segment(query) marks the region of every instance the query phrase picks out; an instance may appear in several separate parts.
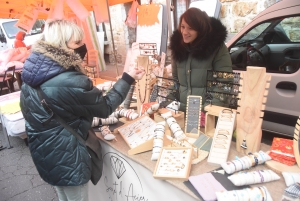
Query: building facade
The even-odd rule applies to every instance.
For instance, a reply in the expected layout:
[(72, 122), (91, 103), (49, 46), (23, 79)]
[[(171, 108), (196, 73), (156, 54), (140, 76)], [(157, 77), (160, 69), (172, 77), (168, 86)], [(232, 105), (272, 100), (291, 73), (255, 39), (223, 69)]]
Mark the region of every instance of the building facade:
[[(110, 6), (110, 11), (112, 32), (111, 32), (109, 23), (104, 24), (107, 39), (107, 46), (106, 44), (104, 50), (106, 62), (114, 63), (117, 58), (117, 63), (121, 65), (125, 63), (127, 51), (131, 46), (131, 45), (136, 39), (136, 29), (126, 26), (125, 21), (128, 13), (131, 6), (131, 2), (129, 3), (121, 4), (113, 6)], [(220, 0), (222, 5), (220, 13), (220, 19), (227, 28), (228, 32), (233, 34), (238, 32), (253, 19), (256, 15), (264, 10), (268, 7), (277, 2), (279, 0)], [(116, 59), (113, 53), (112, 36), (115, 45), (116, 55)], [(186, 5), (185, 0), (177, 0), (178, 4)], [(165, 0), (160, 1), (153, 1), (151, 2), (165, 4)], [(143, 0), (140, 3), (145, 4), (149, 3), (149, 1)], [(185, 12), (183, 8), (181, 12)], [(177, 14), (180, 16), (180, 12)]]

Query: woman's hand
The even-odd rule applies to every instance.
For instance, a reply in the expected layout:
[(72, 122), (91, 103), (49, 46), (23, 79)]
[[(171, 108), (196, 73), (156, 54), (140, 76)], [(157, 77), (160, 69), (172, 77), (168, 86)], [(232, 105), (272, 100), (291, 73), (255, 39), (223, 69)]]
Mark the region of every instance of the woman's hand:
[(143, 67), (136, 67), (134, 68), (130, 70), (129, 70), (128, 74), (133, 78), (136, 80), (141, 80), (143, 77), (145, 73), (145, 71)]

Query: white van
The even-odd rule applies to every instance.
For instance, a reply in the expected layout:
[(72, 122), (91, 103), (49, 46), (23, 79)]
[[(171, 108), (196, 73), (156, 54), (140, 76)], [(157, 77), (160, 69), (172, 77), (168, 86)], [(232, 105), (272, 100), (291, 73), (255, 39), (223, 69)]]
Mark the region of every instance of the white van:
[[(22, 30), (14, 26), (17, 23), (18, 19), (0, 19), (0, 51), (4, 50), (8, 48), (13, 48), (15, 37), (18, 32)], [(41, 27), (45, 22), (45, 20), (37, 20), (32, 29), (30, 33), (27, 33), (24, 42), (27, 46), (31, 45), (37, 40), (41, 37), (41, 33), (42, 33)]]

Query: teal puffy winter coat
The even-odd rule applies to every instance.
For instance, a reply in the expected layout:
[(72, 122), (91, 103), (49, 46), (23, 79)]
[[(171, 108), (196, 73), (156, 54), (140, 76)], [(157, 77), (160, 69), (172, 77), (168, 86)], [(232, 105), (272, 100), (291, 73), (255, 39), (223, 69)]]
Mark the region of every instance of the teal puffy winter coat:
[(123, 76), (105, 96), (93, 85), (90, 79), (83, 73), (80, 56), (69, 50), (57, 48), (43, 41), (40, 41), (32, 47), (32, 53), (25, 62), (22, 74), (23, 83), (21, 91), (21, 106), (22, 112), (26, 121), (26, 130), (28, 137), (29, 147), (33, 160), (42, 179), (48, 183), (55, 186), (76, 186), (87, 183), (90, 179), (91, 175), (91, 160), (85, 145), (78, 140), (46, 112), (41, 105), (36, 89), (39, 86), (48, 98), (45, 98), (47, 103), (50, 104), (54, 112), (61, 117), (77, 132), (85, 139), (87, 138), (88, 130), (91, 126), (93, 117), (97, 117), (106, 118), (122, 103), (134, 79), (127, 74), (123, 74)]
[[(205, 38), (201, 42), (197, 47), (190, 48), (187, 44), (182, 43), (182, 37), (180, 32), (176, 30), (171, 37), (170, 42), (170, 49), (172, 52), (172, 74), (174, 79), (178, 80), (180, 85), (179, 90), (180, 97), (179, 98), (181, 111), (186, 111), (186, 107), (187, 97), (190, 95), (202, 96), (202, 101), (203, 107), (205, 102), (207, 70), (222, 71), (232, 72), (232, 65), (230, 56), (227, 48), (224, 43), (227, 36), (226, 27), (217, 19), (211, 17), (212, 32)], [(222, 102), (214, 98), (213, 104), (222, 106)]]

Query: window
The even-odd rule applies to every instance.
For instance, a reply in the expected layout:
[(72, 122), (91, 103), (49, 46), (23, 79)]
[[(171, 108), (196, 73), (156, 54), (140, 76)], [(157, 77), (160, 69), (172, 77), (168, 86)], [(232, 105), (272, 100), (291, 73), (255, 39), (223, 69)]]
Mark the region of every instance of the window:
[[(15, 21), (11, 21), (3, 23), (3, 27), (9, 39), (14, 39), (16, 35), (16, 34), (22, 30), (14, 26), (17, 22), (19, 20), (13, 20)], [(33, 26), (33, 27), (29, 35), (32, 35), (41, 33), (41, 26), (46, 22), (43, 20), (37, 20)]]
[(284, 19), (277, 25), (279, 29), (281, 27), (285, 33), (286, 37), (291, 41), (289, 42), (300, 42), (300, 34), (299, 36), (300, 28), (300, 17), (289, 17), (291, 18), (286, 18)]
[(299, 46), (300, 42), (300, 16), (292, 16), (294, 17), (282, 18), (268, 21), (251, 28), (248, 32), (231, 47), (230, 52), (233, 65), (233, 69), (239, 70), (245, 70), (247, 66), (255, 66), (266, 67), (266, 72), (277, 73), (295, 73), (300, 68), (300, 50)]
[(6, 39), (2, 29), (0, 26), (0, 42), (2, 43), (6, 43)]

